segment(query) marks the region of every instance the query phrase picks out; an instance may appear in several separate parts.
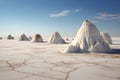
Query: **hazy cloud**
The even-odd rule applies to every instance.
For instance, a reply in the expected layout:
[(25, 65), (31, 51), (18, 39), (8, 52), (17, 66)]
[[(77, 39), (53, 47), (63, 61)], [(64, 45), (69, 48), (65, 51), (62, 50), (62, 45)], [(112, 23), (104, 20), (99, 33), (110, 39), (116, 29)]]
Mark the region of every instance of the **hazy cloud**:
[(120, 14), (116, 14), (106, 13), (100, 13), (96, 16), (95, 17), (96, 19), (105, 20), (115, 20), (120, 21)]
[(75, 9), (74, 13), (75, 12), (79, 12), (81, 10), (79, 9)]
[(62, 11), (58, 13), (53, 13), (48, 16), (50, 17), (57, 17), (66, 16), (71, 12), (69, 10), (66, 10)]
[(81, 9), (76, 9), (74, 10), (64, 10), (60, 12), (56, 13), (53, 13), (49, 14), (49, 17), (61, 17), (69, 15), (70, 13), (79, 12), (80, 10)]

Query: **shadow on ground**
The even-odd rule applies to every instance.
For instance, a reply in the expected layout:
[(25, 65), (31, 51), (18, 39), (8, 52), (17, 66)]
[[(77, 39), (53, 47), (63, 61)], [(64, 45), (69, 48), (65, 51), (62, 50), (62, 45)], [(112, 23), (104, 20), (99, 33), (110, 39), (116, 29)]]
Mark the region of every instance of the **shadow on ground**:
[(120, 49), (112, 49), (110, 53), (108, 54), (120, 54)]

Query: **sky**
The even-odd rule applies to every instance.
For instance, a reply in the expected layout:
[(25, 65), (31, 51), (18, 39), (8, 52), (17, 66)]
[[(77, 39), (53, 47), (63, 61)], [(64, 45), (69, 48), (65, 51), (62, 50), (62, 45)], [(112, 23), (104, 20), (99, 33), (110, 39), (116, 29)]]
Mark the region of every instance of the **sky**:
[(0, 0), (0, 36), (6, 36), (9, 34), (16, 36), (21, 34), (24, 33), (27, 35), (33, 35), (36, 33), (38, 33), (44, 36), (49, 36), (53, 33), (57, 31), (58, 32), (63, 36), (75, 36), (83, 21), (87, 19), (92, 21), (97, 27), (101, 32), (106, 32), (110, 34), (112, 36), (120, 36), (120, 0)]

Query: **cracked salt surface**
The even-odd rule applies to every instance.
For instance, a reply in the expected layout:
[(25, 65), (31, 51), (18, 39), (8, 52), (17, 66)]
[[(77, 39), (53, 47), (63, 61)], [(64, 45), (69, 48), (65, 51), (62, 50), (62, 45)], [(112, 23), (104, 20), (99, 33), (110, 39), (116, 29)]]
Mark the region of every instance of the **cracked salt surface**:
[[(0, 40), (0, 80), (120, 80), (120, 54), (98, 54), (100, 53), (94, 54), (80, 54), (62, 53), (62, 50), (69, 44), (58, 44), (38, 43), (32, 43), (29, 41), (23, 41), (23, 42), (15, 40)], [(117, 38), (117, 43), (116, 41), (114, 46), (114, 42), (113, 40), (113, 45), (110, 46), (115, 49), (120, 49), (120, 45), (116, 45), (116, 44), (120, 44), (120, 38)]]

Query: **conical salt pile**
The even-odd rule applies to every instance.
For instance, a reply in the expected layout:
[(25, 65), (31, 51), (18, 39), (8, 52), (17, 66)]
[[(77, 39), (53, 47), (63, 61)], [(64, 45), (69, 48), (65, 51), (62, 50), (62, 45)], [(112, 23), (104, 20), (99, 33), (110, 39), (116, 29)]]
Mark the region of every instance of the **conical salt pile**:
[(56, 32), (53, 34), (52, 35), (49, 40), (48, 43), (52, 43), (61, 44), (65, 44), (67, 42), (65, 42), (63, 38), (62, 40), (62, 38), (58, 32)]
[(32, 37), (31, 36), (27, 37), (30, 39), (28, 40), (32, 40)]
[(11, 36), (13, 35), (8, 35), (7, 39), (13, 39), (15, 38)]
[(96, 53), (105, 52), (109, 52), (110, 51), (110, 47), (109, 46), (103, 39), (100, 34), (100, 33), (96, 27), (91, 21), (85, 20), (82, 25), (78, 31), (76, 36), (72, 42), (67, 48), (67, 49), (64, 50), (64, 52), (69, 53), (79, 52), (80, 53), (85, 53), (89, 52), (90, 53), (95, 52)]
[(24, 34), (22, 34), (19, 39), (19, 41), (29, 41), (29, 38)]
[(32, 42), (43, 42), (43, 40), (40, 34), (35, 34), (35, 35), (32, 40)]
[(0, 40), (2, 40), (2, 37), (0, 37)]
[(101, 32), (100, 32), (100, 34), (106, 43), (111, 44), (112, 44), (111, 36), (107, 33)]

